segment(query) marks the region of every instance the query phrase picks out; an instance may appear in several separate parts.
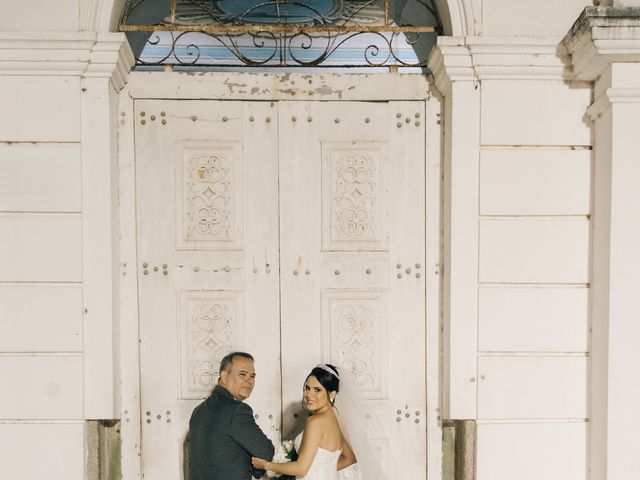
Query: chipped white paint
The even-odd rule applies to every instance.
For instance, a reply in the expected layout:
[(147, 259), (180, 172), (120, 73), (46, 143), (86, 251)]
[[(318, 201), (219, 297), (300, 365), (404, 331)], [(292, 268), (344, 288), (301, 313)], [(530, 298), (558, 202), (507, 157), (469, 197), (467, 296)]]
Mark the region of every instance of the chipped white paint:
[(134, 98), (213, 99), (244, 100), (348, 100), (352, 101), (373, 99), (402, 100), (423, 99), (428, 96), (429, 84), (425, 75), (415, 74), (390, 75), (370, 74), (288, 73), (284, 74), (262, 73), (228, 73), (200, 72), (192, 73), (160, 72), (132, 72), (130, 80), (130, 93)]
[[(440, 442), (439, 425), (439, 414), (437, 386), (430, 382), (426, 384), (427, 390), (427, 395), (429, 395), (435, 400), (426, 406), (432, 415), (428, 415), (425, 410), (420, 409), (421, 415), (426, 415), (419, 424), (414, 424), (416, 428), (422, 425), (423, 438), (422, 443), (427, 439), (424, 436), (425, 420), (429, 422), (430, 428), (427, 434), (429, 435), (429, 455), (431, 460), (428, 466), (430, 472), (429, 475), (435, 475), (439, 470), (441, 451), (439, 446)], [(425, 112), (421, 111), (419, 117), (415, 116), (416, 111), (407, 111), (407, 116), (411, 115), (412, 123), (411, 128), (424, 132), (418, 137), (424, 139), (425, 132), (417, 126), (427, 125), (428, 135), (432, 138), (432, 142), (428, 144), (431, 154), (434, 155), (434, 161), (437, 156), (439, 142), (438, 141), (439, 130), (435, 121), (438, 110), (437, 104), (431, 105), (431, 102), (427, 102), (429, 115), (425, 116)], [(433, 311), (437, 312), (438, 309), (437, 295), (438, 289), (438, 272), (435, 266), (438, 258), (437, 248), (429, 252), (434, 266), (433, 269), (427, 270), (426, 263), (423, 258), (420, 262), (420, 269), (424, 269), (420, 276), (428, 281), (433, 283), (433, 286), (429, 293), (433, 301), (429, 302)], [(438, 201), (437, 203), (439, 183), (438, 162), (429, 163), (428, 171), (431, 182), (432, 190), (428, 191), (435, 201), (430, 207), (430, 214), (432, 219), (437, 220), (438, 210)], [(138, 475), (139, 469), (139, 461), (134, 452), (125, 453), (125, 458), (123, 461), (123, 469), (127, 471), (129, 476), (133, 476)], [(431, 359), (427, 364), (431, 366), (431, 369), (437, 369), (438, 359), (437, 360), (438, 350), (438, 339), (436, 332), (430, 339), (433, 349), (427, 352)], [(137, 450), (136, 434), (134, 426), (129, 426), (130, 422), (123, 426), (123, 435), (127, 437), (123, 440)], [(232, 123), (235, 116), (228, 114), (226, 115), (218, 111), (216, 115), (217, 121), (219, 126), (223, 126)], [(426, 233), (431, 237), (431, 245), (437, 244), (438, 232), (436, 223), (431, 224), (431, 229), (427, 223)], [(253, 114), (249, 113), (249, 116), (253, 116), (256, 124), (259, 120), (263, 122), (263, 125), (273, 124), (276, 120), (277, 116), (271, 116), (271, 122), (265, 124), (267, 115), (259, 112)], [(386, 89), (377, 92), (378, 97), (371, 98), (377, 100), (383, 100), (386, 98), (384, 94), (392, 86), (395, 79), (392, 77), (387, 77), (388, 84)], [(154, 111), (145, 110), (146, 116), (147, 126), (151, 123), (149, 115), (154, 114), (156, 124), (161, 118), (165, 118), (169, 121), (172, 120), (168, 117), (160, 117), (156, 108)], [(334, 123), (334, 117), (328, 114), (327, 121), (335, 128), (335, 133), (343, 135), (345, 134), (344, 128), (340, 125)], [(125, 110), (125, 118), (123, 118), (123, 129), (129, 132), (130, 128), (129, 110), (128, 106)], [(127, 413), (123, 416), (128, 420), (134, 421), (139, 412), (133, 411), (127, 407)], [(135, 408), (136, 397), (131, 397), (123, 400), (123, 404)], [(426, 83), (425, 79), (415, 76), (411, 77), (417, 82), (416, 86), (424, 85), (428, 87), (428, 83)], [(380, 277), (380, 273), (377, 270), (370, 275), (363, 274), (367, 278), (374, 279)], [(204, 115), (196, 113), (197, 121), (194, 123), (199, 124), (201, 119), (207, 119), (206, 115), (210, 115), (210, 112)], [(141, 119), (140, 114), (141, 110), (138, 110), (135, 121), (141, 129), (143, 126), (139, 124)], [(424, 89), (421, 95), (423, 100), (430, 97), (428, 90)], [(124, 142), (123, 146), (126, 150), (128, 144), (127, 140), (129, 133), (122, 136)], [(345, 273), (344, 277), (341, 276), (340, 280), (345, 281), (349, 278), (348, 269), (340, 273)], [(266, 387), (269, 383), (268, 379), (264, 380), (266, 375), (261, 374), (261, 382), (267, 382), (261, 386)], [(393, 116), (391, 126), (398, 130), (396, 124), (398, 119)], [(426, 323), (431, 326), (432, 331), (437, 332), (437, 322), (433, 324)], [(143, 429), (145, 425), (146, 408), (142, 413)], [(332, 271), (326, 274), (332, 281), (335, 276), (331, 268)], [(135, 391), (128, 387), (124, 390), (130, 392), (129, 395), (135, 395)], [(189, 119), (192, 116), (185, 116), (189, 125), (193, 125), (193, 121)], [(346, 108), (345, 114), (353, 114), (353, 109)], [(126, 310), (130, 310), (130, 315), (135, 315), (135, 311), (128, 306)], [(206, 275), (208, 273), (204, 269), (197, 272), (202, 275)], [(125, 168), (124, 179), (131, 175)], [(139, 268), (144, 259), (138, 259), (138, 266)], [(257, 203), (264, 204), (267, 199), (262, 199)], [(229, 122), (224, 122), (221, 118), (226, 116)], [(255, 276), (253, 270), (249, 270), (250, 276)], [(264, 107), (268, 109), (269, 103), (263, 103)], [(369, 124), (375, 128), (376, 121)], [(437, 380), (437, 376), (431, 376), (433, 381)], [(425, 455), (424, 450), (420, 457), (424, 459)], [(265, 420), (262, 414), (261, 419), (268, 422), (272, 420)], [(423, 473), (425, 468), (424, 463), (421, 468)], [(251, 102), (245, 102), (244, 105), (251, 105)], [(420, 175), (415, 177), (417, 182), (421, 176)], [(265, 268), (259, 264), (256, 265), (261, 269)], [(301, 270), (298, 275), (303, 276), (303, 271)], [(299, 386), (296, 381), (296, 392)], [(381, 78), (373, 80), (380, 82)], [(418, 238), (421, 236), (417, 234), (414, 238)], [(437, 313), (432, 317), (437, 319)], [(134, 344), (131, 344), (130, 348), (134, 348)], [(350, 123), (345, 120), (345, 125)], [(259, 368), (265, 368), (264, 364)], [(167, 92), (161, 95), (168, 95)], [(253, 193), (257, 193), (260, 190), (257, 190)], [(122, 104), (127, 105), (127, 101)], [(330, 108), (326, 113), (330, 113)], [(399, 131), (404, 131), (404, 127)], [(254, 351), (259, 351), (259, 349), (254, 349)], [(132, 160), (131, 155), (128, 159)], [(421, 386), (424, 390), (425, 385)], [(190, 102), (191, 106), (195, 104)], [(209, 108), (207, 111), (212, 112)], [(246, 317), (249, 318), (248, 312)], [(363, 116), (360, 120), (364, 120)], [(206, 121), (202, 122), (206, 125)], [(123, 179), (122, 174), (120, 179)], [(255, 395), (258, 395), (257, 390)], [(416, 126), (413, 124), (417, 122)], [(130, 272), (129, 268), (126, 269)], [(131, 355), (132, 352), (127, 354)], [(425, 104), (421, 102), (423, 106)], [(404, 121), (404, 117), (401, 119)], [(256, 138), (254, 134), (253, 138)], [(321, 273), (319, 270), (317, 273)], [(421, 403), (424, 405), (424, 401)], [(420, 474), (424, 475), (425, 473)]]

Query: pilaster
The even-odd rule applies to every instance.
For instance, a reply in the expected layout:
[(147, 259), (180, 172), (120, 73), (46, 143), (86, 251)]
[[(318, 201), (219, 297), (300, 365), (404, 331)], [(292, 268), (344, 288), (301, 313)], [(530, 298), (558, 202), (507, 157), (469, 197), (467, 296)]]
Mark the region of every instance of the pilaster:
[(432, 52), (429, 65), (435, 79), (436, 88), (444, 95), (444, 138), (444, 207), (443, 218), (445, 239), (443, 285), (445, 328), (443, 338), (444, 357), (443, 362), (443, 417), (450, 419), (476, 419), (477, 375), (477, 288), (478, 242), (477, 213), (479, 165), (480, 121), (480, 91), (477, 77), (472, 65), (472, 56), (463, 38), (441, 37), (436, 48)]
[(106, 419), (119, 418), (119, 379), (117, 358), (118, 336), (118, 320), (119, 248), (117, 132), (118, 120), (118, 93), (123, 87), (134, 60), (124, 34), (99, 33), (91, 49), (88, 63), (81, 80), (81, 135), (83, 202), (83, 280), (85, 328), (84, 384), (85, 388), (85, 417), (92, 419)]
[(637, 462), (636, 433), (640, 428), (638, 409), (640, 402), (640, 381), (637, 374), (640, 356), (637, 346), (640, 341), (640, 299), (637, 294), (638, 276), (640, 269), (640, 218), (637, 213), (640, 202), (640, 163), (638, 159), (640, 140), (637, 127), (640, 116), (640, 7), (587, 7), (563, 41), (572, 58), (576, 78), (594, 83), (594, 101), (587, 111), (594, 123), (595, 164), (593, 201), (592, 324), (590, 396), (591, 437), (590, 468), (593, 480), (640, 478), (640, 467)]
[(448, 419), (473, 419), (477, 418), (478, 358), (478, 326), (479, 183), (481, 104), (484, 81), (493, 81), (544, 80), (561, 84), (573, 78), (568, 55), (558, 37), (537, 38), (468, 36), (464, 37), (440, 37), (428, 60), (436, 88), (443, 95), (445, 144), (444, 153), (444, 274), (443, 278), (444, 314), (444, 353), (443, 416)]

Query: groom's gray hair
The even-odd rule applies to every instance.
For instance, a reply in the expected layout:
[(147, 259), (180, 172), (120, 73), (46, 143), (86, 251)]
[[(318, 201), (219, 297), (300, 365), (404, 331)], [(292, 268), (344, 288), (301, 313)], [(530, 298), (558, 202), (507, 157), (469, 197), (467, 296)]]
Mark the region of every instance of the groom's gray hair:
[(254, 359), (252, 355), (246, 352), (236, 351), (237, 352), (232, 352), (226, 355), (221, 361), (219, 369), (219, 372), (227, 371), (230, 367), (235, 357), (240, 357), (245, 358), (250, 360), (250, 361), (255, 363)]

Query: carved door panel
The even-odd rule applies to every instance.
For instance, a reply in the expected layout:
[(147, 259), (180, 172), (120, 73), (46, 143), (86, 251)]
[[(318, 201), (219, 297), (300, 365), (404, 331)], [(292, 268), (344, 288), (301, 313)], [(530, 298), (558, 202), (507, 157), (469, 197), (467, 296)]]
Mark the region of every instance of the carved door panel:
[[(424, 260), (425, 255), (424, 130), (424, 102), (357, 103), (341, 102), (280, 102), (280, 147), (281, 325), (284, 435), (289, 436), (304, 416), (298, 415), (303, 381), (311, 366), (321, 361), (334, 361), (345, 375), (354, 375), (364, 397), (362, 414), (375, 424), (381, 447), (380, 456), (388, 466), (387, 478), (421, 479), (426, 477), (425, 305)], [(389, 441), (402, 447), (396, 449), (401, 458), (387, 458), (384, 443)]]
[(174, 480), (182, 477), (185, 436), (192, 408), (208, 395), (217, 378), (219, 361), (229, 350), (244, 349), (256, 356), (257, 384), (250, 401), (262, 428), (274, 441), (278, 439), (281, 406), (279, 389), (280, 377), (279, 283), (278, 279), (277, 108), (267, 102), (159, 101), (136, 101), (136, 158), (139, 274), (142, 435), (143, 469), (146, 478)]
[(424, 199), (424, 104), (420, 102), (279, 102), (153, 101), (136, 101), (136, 153), (141, 359), (141, 385), (143, 470), (147, 479), (179, 479), (184, 465), (184, 442), (191, 411), (217, 380), (219, 359), (231, 349), (245, 349), (256, 355), (257, 387), (249, 400), (264, 430), (277, 442), (282, 418), (286, 438), (295, 427), (304, 376), (319, 361), (332, 361), (356, 378), (364, 396), (362, 414), (377, 419), (381, 446), (386, 440), (402, 446), (388, 477), (419, 479), (426, 476), (425, 368)]

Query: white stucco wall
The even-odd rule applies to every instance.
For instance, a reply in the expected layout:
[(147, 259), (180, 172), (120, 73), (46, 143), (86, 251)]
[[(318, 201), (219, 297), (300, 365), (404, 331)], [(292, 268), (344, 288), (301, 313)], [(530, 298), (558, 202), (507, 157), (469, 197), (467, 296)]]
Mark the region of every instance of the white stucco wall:
[(587, 474), (588, 365), (589, 338), (590, 232), (592, 161), (590, 126), (582, 119), (590, 100), (590, 87), (583, 85), (570, 88), (561, 80), (533, 80), (487, 79), (481, 85), (481, 138), (479, 176), (478, 257), (478, 443), (477, 472), (479, 480), (534, 479), (585, 479)]
[[(45, 76), (30, 72), (6, 74), (4, 61), (0, 63), (0, 167), (2, 179), (0, 198), (0, 229), (3, 240), (0, 245), (0, 306), (1, 316), (0, 377), (7, 387), (0, 403), (0, 463), (4, 475), (24, 478), (45, 477), (83, 479), (84, 451), (82, 271), (82, 231), (80, 79), (78, 75)], [(43, 460), (33, 462), (34, 453)]]
[(477, 419), (477, 479), (486, 480), (519, 478), (582, 479), (587, 477), (589, 312), (591, 271), (590, 252), (592, 162), (591, 127), (583, 115), (591, 101), (591, 86), (570, 81), (570, 74), (556, 53), (556, 38), (489, 37), (444, 38), (430, 62), (440, 90), (445, 92), (445, 265), (445, 330), (444, 411), (450, 419)]
[(497, 0), (482, 0), (482, 34), (492, 36), (563, 36), (585, 6), (592, 5), (594, 2), (583, 0), (564, 0), (560, 2), (552, 0), (544, 0), (535, 2), (529, 1)]
[(115, 159), (115, 134), (111, 128), (119, 74), (116, 64), (127, 64), (126, 49), (121, 52), (121, 36), (99, 36), (94, 32), (80, 32), (81, 14), (89, 5), (75, 1), (57, 3), (29, 1), (4, 4), (0, 27), (0, 234), (0, 374), (6, 393), (0, 401), (0, 475), (4, 478), (36, 478), (85, 479), (85, 419), (119, 417), (117, 363), (115, 338), (113, 270), (117, 265), (113, 236), (118, 236), (112, 218), (115, 195), (111, 161)]

